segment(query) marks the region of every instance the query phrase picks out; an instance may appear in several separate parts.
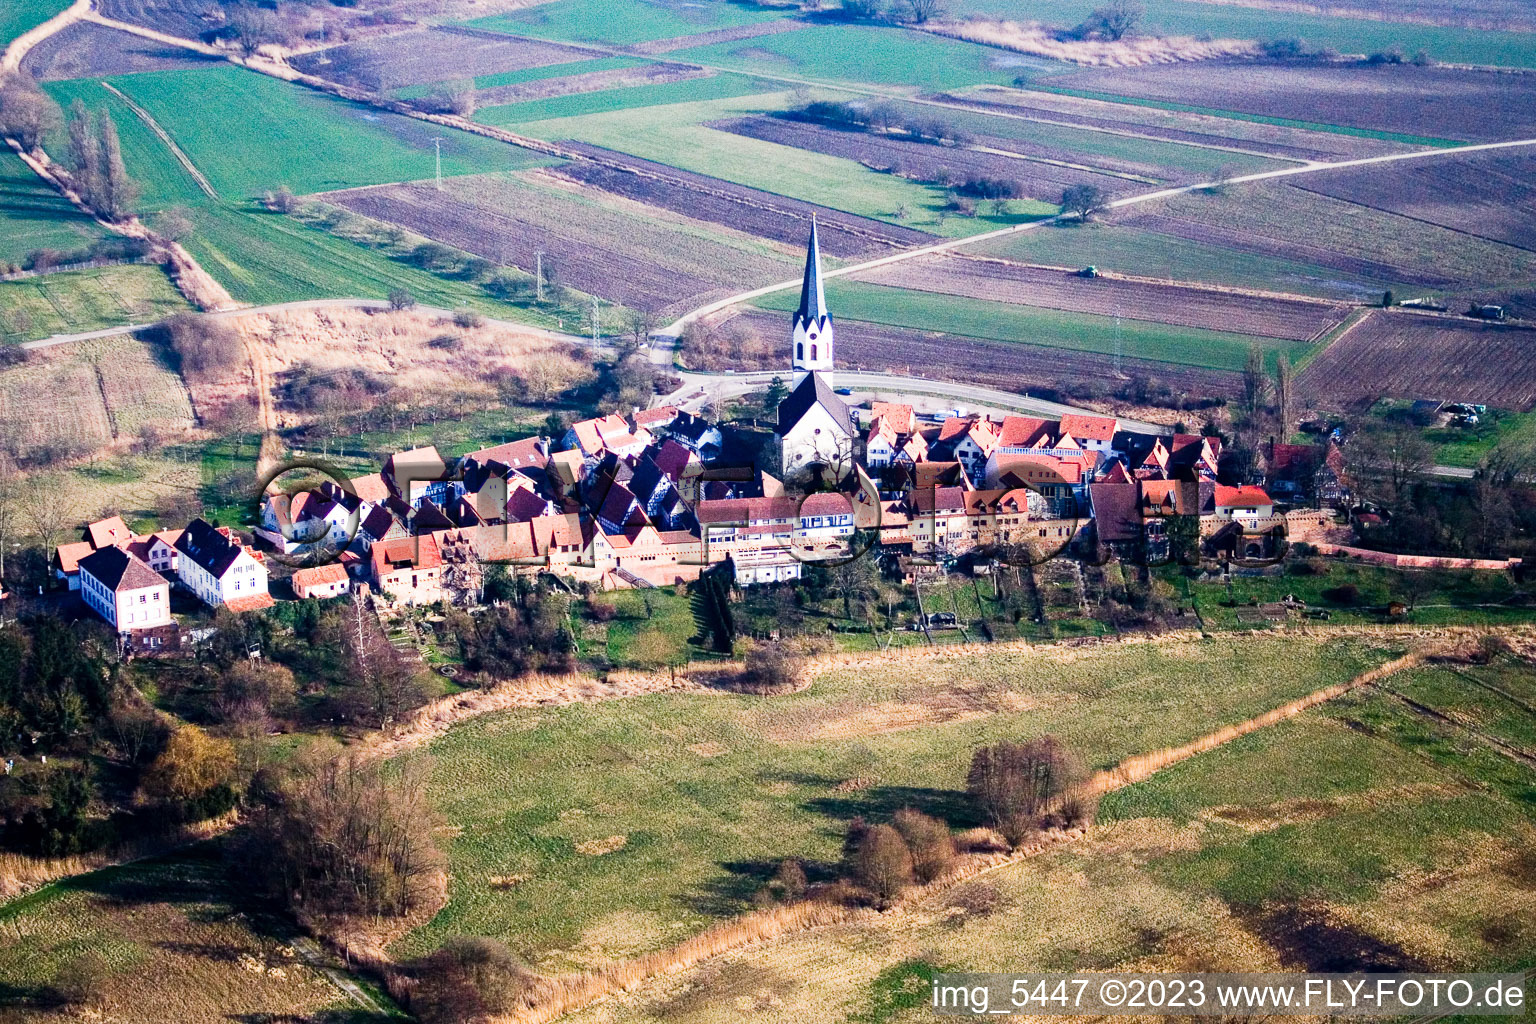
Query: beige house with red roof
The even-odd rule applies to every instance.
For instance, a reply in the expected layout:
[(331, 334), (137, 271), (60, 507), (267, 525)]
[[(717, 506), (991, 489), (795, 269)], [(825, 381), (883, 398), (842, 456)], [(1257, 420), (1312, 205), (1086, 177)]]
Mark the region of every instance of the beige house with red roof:
[(410, 605), (429, 604), (447, 598), (444, 588), (444, 565), (437, 541), (432, 534), (376, 542), (370, 549), (371, 578), (375, 588), (394, 601)]
[(351, 583), (344, 566), (336, 563), (299, 569), (292, 575), (291, 584), (298, 599), (318, 598), (323, 599), (335, 597), (349, 592)]
[(171, 625), (169, 582), (145, 562), (122, 548), (108, 544), (79, 561), (79, 590), (86, 604), (120, 633), (151, 629)]

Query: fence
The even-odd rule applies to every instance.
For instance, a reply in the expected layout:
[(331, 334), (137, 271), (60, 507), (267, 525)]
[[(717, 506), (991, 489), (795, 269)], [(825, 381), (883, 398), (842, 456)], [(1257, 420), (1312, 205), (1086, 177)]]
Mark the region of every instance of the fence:
[(51, 274), (128, 265), (157, 265), (161, 263), (161, 259), (145, 255), (140, 257), (120, 259), (94, 259), (81, 262), (63, 263), (49, 266), (43, 269), (23, 270), (0, 274), (0, 282), (5, 282), (29, 279)]

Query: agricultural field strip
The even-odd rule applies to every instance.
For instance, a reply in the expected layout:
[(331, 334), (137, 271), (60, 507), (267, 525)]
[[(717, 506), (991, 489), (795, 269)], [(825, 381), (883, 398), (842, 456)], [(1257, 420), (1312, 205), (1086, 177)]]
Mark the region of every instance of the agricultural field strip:
[(10, 73), (18, 70), (28, 51), (39, 43), (71, 24), (91, 14), (91, 0), (75, 0), (69, 7), (11, 40), (0, 57), (0, 74)]
[(119, 98), (162, 142), (193, 179), (201, 190), (210, 198), (218, 199), (217, 193), (209, 181), (158, 122), (144, 109), (110, 83), (102, 80), (101, 87)]
[[(1119, 209), (1214, 187), (1290, 177), (1295, 175), (1343, 168), (1371, 166), (1438, 157), (1536, 146), (1536, 138), (1383, 155), (1325, 163), (1316, 163), (1238, 176), (1216, 181), (1177, 186), (1111, 201), (1107, 208)], [(947, 252), (981, 242), (1009, 236), (1064, 219), (1058, 216), (959, 238), (945, 240), (897, 254), (826, 271), (823, 278), (851, 275), (931, 254)], [(797, 287), (801, 284), (799, 278), (751, 290), (696, 309), (668, 325), (662, 333), (677, 337), (686, 325), (699, 317), (728, 308), (733, 305)]]

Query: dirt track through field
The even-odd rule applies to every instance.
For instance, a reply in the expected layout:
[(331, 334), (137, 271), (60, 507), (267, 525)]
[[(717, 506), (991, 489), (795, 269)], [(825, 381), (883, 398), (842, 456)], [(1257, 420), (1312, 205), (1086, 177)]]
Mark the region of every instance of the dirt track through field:
[(212, 185), (186, 154), (148, 111), (137, 104), (113, 85), (103, 81), (100, 86), (119, 98), (160, 140), (190, 175), (201, 190), (211, 198), (217, 198), (217, 194)]

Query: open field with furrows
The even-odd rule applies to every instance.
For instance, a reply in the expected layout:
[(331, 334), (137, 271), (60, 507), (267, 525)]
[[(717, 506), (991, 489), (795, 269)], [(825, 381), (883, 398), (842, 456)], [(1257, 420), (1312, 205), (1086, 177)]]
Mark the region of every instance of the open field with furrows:
[(1355, 301), (1377, 301), (1390, 282), (1349, 276), (1325, 267), (1241, 251), (1126, 226), (1095, 221), (1084, 224), (1068, 221), (978, 244), (967, 250), (980, 255), (991, 255), (1022, 262), (1073, 268), (1093, 267), (1127, 274), (1258, 290), (1277, 290), (1289, 293)]
[(674, 215), (653, 216), (612, 206), (552, 182), (505, 175), (447, 181), (443, 193), (427, 185), (399, 185), (327, 195), (327, 200), (367, 216), (399, 224), (411, 230), (480, 256), (533, 273), (540, 251), (557, 271), (561, 283), (627, 306), (677, 313), (755, 282), (770, 283), (793, 274), (793, 261), (764, 243), (728, 237)]
[(204, 33), (222, 25), (224, 20), (212, 13), (215, 6), (203, 0), (97, 0), (97, 9), (109, 18), (188, 38), (199, 38)]
[[(1328, 0), (1327, 9), (1344, 16), (1413, 24), (1430, 24), (1481, 29), (1536, 31), (1530, 8), (1519, 0), (1369, 0)], [(1216, 2), (1234, 2), (1239, 6), (1281, 11), (1310, 12), (1320, 6), (1311, 0), (1216, 0)]]
[(1086, 71), (1051, 77), (1046, 84), (1121, 96), (1173, 102), (1249, 114), (1399, 134), (1477, 142), (1529, 137), (1536, 128), (1536, 86), (1522, 76), (1412, 65), (1308, 64), (1243, 61), (1194, 63), (1143, 68)]
[[(1291, 184), (1262, 182), (1225, 188), (1219, 193), (1193, 192), (1112, 215), (1110, 221), (1263, 255), (1313, 263), (1353, 275), (1435, 289), (1484, 288), (1536, 278), (1536, 256), (1528, 251), (1310, 192)], [(1396, 169), (1389, 166), (1381, 171), (1390, 177)]]
[(590, 50), (549, 43), (519, 40), (450, 27), (420, 29), (319, 50), (294, 58), (291, 63), (301, 71), (344, 84), (381, 91), (456, 78), (481, 76), (577, 61), (602, 56)]
[(0, 283), (0, 342), (19, 342), (61, 334), (75, 334), (123, 324), (152, 323), (189, 308), (159, 265), (128, 265), (56, 273)]
[[(1235, 398), (1242, 393), (1241, 373), (1183, 366), (1125, 357), (1117, 374), (1112, 353), (1084, 352), (1017, 342), (989, 340), (936, 331), (856, 321), (840, 315), (836, 321), (838, 365), (851, 369), (882, 371), (975, 384), (1020, 392), (1088, 386), (1107, 390), (1121, 387), (1128, 377), (1150, 380), (1187, 395)], [(764, 337), (783, 333), (783, 313), (744, 312), (735, 317)]]
[(1004, 302), (1298, 341), (1313, 341), (1343, 321), (1350, 307), (1189, 288), (1168, 284), (1083, 277), (1078, 273), (1030, 267), (1010, 262), (959, 255), (940, 254), (899, 263), (856, 275), (857, 281)]
[(710, 127), (771, 143), (853, 160), (872, 168), (908, 178), (946, 183), (971, 177), (1001, 179), (1016, 182), (1025, 196), (1055, 206), (1065, 187), (1076, 184), (1093, 184), (1113, 196), (1146, 189), (1147, 184), (1116, 176), (957, 146), (938, 146), (889, 135), (845, 131), (830, 127), (772, 117), (755, 117), (714, 123)]
[[(1017, 216), (940, 217), (949, 200), (944, 190), (871, 170), (851, 160), (775, 144), (705, 127), (707, 122), (786, 108), (794, 102), (794, 94), (782, 92), (591, 114), (518, 124), (518, 132), (550, 141), (576, 140), (756, 189), (908, 227), (948, 236), (970, 234), (1019, 220)], [(720, 77), (678, 85), (695, 85), (718, 81)]]
[[(1241, 371), (1254, 344), (1260, 344), (1271, 363), (1283, 351), (1294, 365), (1313, 348), (1308, 344), (1198, 328), (1175, 326), (1090, 313), (1072, 312), (835, 279), (827, 283), (828, 302), (838, 317), (918, 330), (1089, 353), (1112, 358), (1117, 352), (1127, 358), (1226, 371)], [(798, 295), (788, 291), (755, 299), (754, 305), (787, 313), (797, 307)]]
[[(245, 198), (285, 184), (298, 193), (432, 177), (434, 170), (434, 138), (442, 138), (443, 174), (458, 175), (531, 166), (546, 161), (542, 155), (482, 137), (383, 112), (233, 66), (202, 71), (149, 73), (122, 77), (112, 83), (150, 114), (222, 194), (230, 198)], [(230, 147), (227, 125), (240, 124), (247, 137), (260, 143)]]
[(186, 50), (92, 23), (81, 22), (71, 25), (40, 43), (27, 53), (21, 66), (38, 81), (62, 80), (165, 70), (195, 69), (208, 66), (214, 59)]
[(0, 369), (0, 428), (24, 450), (61, 442), (79, 453), (100, 449), (118, 438), (129, 439), (148, 424), (167, 430), (184, 429), (192, 425), (192, 408), (181, 377), (167, 365), (165, 351), (128, 335), (87, 341), (34, 352), (26, 363)]
[(1423, 164), (1410, 164), (1371, 173), (1366, 169), (1343, 170), (1307, 176), (1294, 182), (1296, 187), (1526, 249), (1536, 248), (1536, 237), (1530, 226), (1536, 218), (1536, 155), (1519, 150), (1470, 155), (1459, 159), (1434, 160)]
[(84, 248), (107, 233), (88, 216), (78, 211), (41, 179), (7, 147), (0, 154), (0, 229), (0, 262), (19, 261), (33, 250), (46, 249), (70, 252)]
[[(984, 112), (1022, 115), (1095, 129), (1129, 133), (1190, 145), (1255, 151), (1281, 158), (1327, 161), (1386, 154), (1411, 148), (1398, 143), (1342, 133), (1313, 130), (1122, 102), (1118, 103), (1051, 92), (994, 87), (981, 87), (939, 95), (945, 102), (958, 102)], [(1242, 159), (1242, 153), (1233, 153), (1232, 159)]]
[(973, 145), (1143, 177), (1188, 183), (1241, 173), (1250, 173), (1287, 167), (1289, 162), (1211, 149), (1177, 140), (1166, 141), (1131, 137), (1080, 127), (1022, 119), (1028, 115), (1055, 121), (1067, 120), (1044, 113), (1026, 115), (998, 106), (962, 110), (935, 107), (927, 103), (896, 102), (896, 109), (915, 120), (938, 120), (973, 135)]
[(770, 1024), (816, 1021), (876, 1021), (911, 1024), (931, 1018), (928, 979), (937, 971), (1452, 970), (1521, 970), (1536, 952), (1529, 856), (1522, 850), (1534, 837), (1522, 793), (1536, 775), (1507, 764), (1463, 737), (1425, 722), (1381, 694), (1368, 689), (1200, 755), (1104, 799), (1097, 824), (1083, 837), (865, 922), (803, 932), (664, 976), (571, 1017), (572, 1024), (727, 1024), (744, 1016)]
[(783, 18), (778, 20), (757, 22), (749, 24), (629, 44), (624, 47), (628, 52), (639, 54), (661, 54), (679, 49), (740, 40), (800, 30), (810, 26), (810, 22), (798, 19)]
[[(581, 75), (599, 71), (640, 67), (648, 63), (641, 58), (621, 56), (603, 56), (524, 68), (510, 71), (476, 75), (470, 78), (476, 89), (482, 91), (477, 100), (484, 106), (484, 92), (544, 79)], [(435, 81), (408, 86), (393, 90), (391, 95), (400, 99), (414, 99), (429, 95), (440, 83)]]
[[(1297, 640), (1183, 641), (1082, 649), (1039, 648), (1027, 658), (999, 659), (982, 651), (952, 653), (923, 673), (908, 654), (825, 673), (804, 693), (767, 700), (716, 694), (668, 694), (631, 700), (514, 712), (465, 723), (430, 747), (433, 800), (460, 831), (449, 842), (452, 901), (434, 920), (395, 945), (397, 956), (420, 952), (455, 934), (497, 935), (543, 970), (601, 963), (674, 943), (715, 919), (743, 911), (781, 857), (802, 856), (814, 874), (836, 858), (845, 824), (857, 814), (880, 819), (909, 804), (947, 817), (959, 827), (976, 822), (960, 791), (971, 751), (987, 741), (1055, 732), (1096, 766), (1202, 734), (1353, 675), (1391, 655), (1354, 642)], [(557, 774), (536, 767), (563, 764)]]
[(1381, 311), (1370, 315), (1312, 361), (1298, 379), (1303, 394), (1331, 407), (1343, 407), (1387, 397), (1473, 402), (1522, 412), (1536, 408), (1536, 329), (1433, 316)]
[(790, 11), (744, 4), (700, 4), (666, 0), (657, 3), (644, 0), (607, 0), (599, 7), (580, 0), (558, 0), (498, 16), (479, 19), (469, 24), (479, 28), (547, 39), (600, 43), (617, 46), (628, 45), (775, 22)]
[[(0, 975), (6, 979), (10, 1019), (43, 1022), (105, 1020), (146, 1024), (174, 1021), (201, 1024), (239, 1020), (350, 1021), (357, 1008), (320, 973), (302, 964), (292, 944), (301, 934), (277, 914), (252, 902), (227, 879), (219, 848), (207, 843), (177, 855), (81, 875), (0, 908)], [(47, 1008), (51, 989), (83, 995), (80, 1005)]]
[[(1536, 67), (1536, 35), (1526, 32), (1500, 31), (1468, 31), (1459, 27), (1447, 27), (1284, 10), (1193, 0), (1150, 0), (1144, 4), (1146, 27), (1162, 34), (1262, 40), (1298, 37), (1317, 49), (1328, 48), (1343, 54), (1365, 54), (1399, 48), (1407, 55), (1426, 49), (1436, 61), (1528, 68)], [(1059, 0), (958, 0), (949, 7), (955, 17), (977, 12), (1021, 20), (1035, 20), (1064, 27), (1077, 23), (1078, 11), (1064, 12)], [(1393, 19), (1401, 8), (1393, 4)]]
[(822, 253), (839, 258), (870, 256), (932, 241), (933, 235), (766, 192), (580, 143), (565, 143), (571, 150), (594, 157), (592, 161), (576, 160), (551, 168), (551, 173), (639, 202), (791, 245), (805, 244), (813, 214), (817, 218)]

